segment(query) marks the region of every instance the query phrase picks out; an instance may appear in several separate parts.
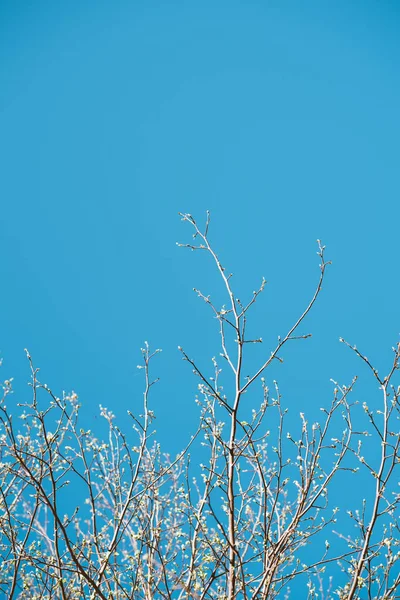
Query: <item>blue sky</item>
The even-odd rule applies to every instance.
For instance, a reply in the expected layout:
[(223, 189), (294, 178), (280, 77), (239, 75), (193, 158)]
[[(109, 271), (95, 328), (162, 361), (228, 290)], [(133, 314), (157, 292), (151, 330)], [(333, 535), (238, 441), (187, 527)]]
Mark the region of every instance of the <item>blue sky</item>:
[(254, 312), (253, 331), (264, 338), (266, 354), (278, 334), (283, 334), (308, 301), (318, 277), (317, 237), (327, 245), (327, 257), (333, 261), (321, 299), (303, 329), (314, 337), (285, 351), (285, 364), (275, 372), (288, 406), (310, 411), (330, 399), (331, 377), (347, 383), (355, 373), (368, 375), (338, 341), (340, 335), (358, 344), (380, 368), (389, 363), (391, 346), (397, 341), (400, 327), (398, 310), (399, 144), (400, 135), (399, 10), (396, 2), (249, 1), (158, 2), (154, 1), (40, 2), (0, 3), (0, 107), (1, 279), (0, 344), (3, 378), (15, 377), (18, 398), (27, 393), (28, 368), (22, 349), (28, 347), (43, 378), (57, 393), (73, 389), (81, 396), (84, 417), (90, 424), (102, 403), (123, 417), (127, 408), (139, 411), (142, 383), (136, 367), (144, 339), (164, 352), (154, 365), (161, 380), (153, 396), (159, 436), (166, 450), (179, 451), (196, 423), (195, 382), (176, 349), (179, 344), (211, 371), (210, 358), (219, 351), (213, 320), (191, 290), (195, 286), (219, 299), (221, 287), (208, 259), (177, 248), (176, 241), (188, 241), (191, 231), (179, 220), (178, 211), (190, 212), (200, 220), (211, 210), (211, 237), (225, 265), (234, 272), (239, 294), (251, 293), (263, 275), (268, 281), (267, 291)]

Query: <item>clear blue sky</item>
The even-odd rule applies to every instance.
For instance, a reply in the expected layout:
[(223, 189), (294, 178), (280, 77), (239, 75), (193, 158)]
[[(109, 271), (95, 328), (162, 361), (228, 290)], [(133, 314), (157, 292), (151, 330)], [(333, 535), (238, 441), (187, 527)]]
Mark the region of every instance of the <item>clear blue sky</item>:
[(191, 233), (178, 217), (178, 211), (189, 211), (200, 220), (209, 208), (212, 214), (211, 236), (226, 266), (234, 272), (240, 294), (252, 291), (263, 275), (270, 283), (255, 313), (254, 332), (269, 343), (284, 332), (309, 298), (319, 273), (315, 239), (321, 237), (333, 262), (320, 303), (303, 328), (315, 337), (287, 351), (285, 364), (277, 374), (288, 406), (308, 410), (330, 400), (330, 377), (346, 382), (363, 369), (337, 340), (341, 335), (358, 344), (379, 367), (385, 365), (400, 331), (398, 302), (400, 86), (400, 10), (396, 1), (354, 1), (150, 1), (37, 2), (2, 2), (0, 10), (1, 301), (0, 340), (3, 378), (15, 376), (18, 398), (25, 393), (29, 373), (22, 349), (28, 347), (46, 382), (58, 393), (73, 389), (80, 394), (85, 418), (92, 421), (101, 402), (123, 417), (126, 409), (140, 410), (141, 377), (136, 368), (144, 339), (164, 350), (157, 364), (161, 381), (154, 397), (159, 434), (166, 450), (178, 451), (196, 422), (195, 381), (176, 350), (179, 343), (204, 366), (218, 350), (213, 321), (191, 290), (195, 286), (217, 295), (217, 280), (207, 259), (176, 248), (176, 240), (186, 241)]

